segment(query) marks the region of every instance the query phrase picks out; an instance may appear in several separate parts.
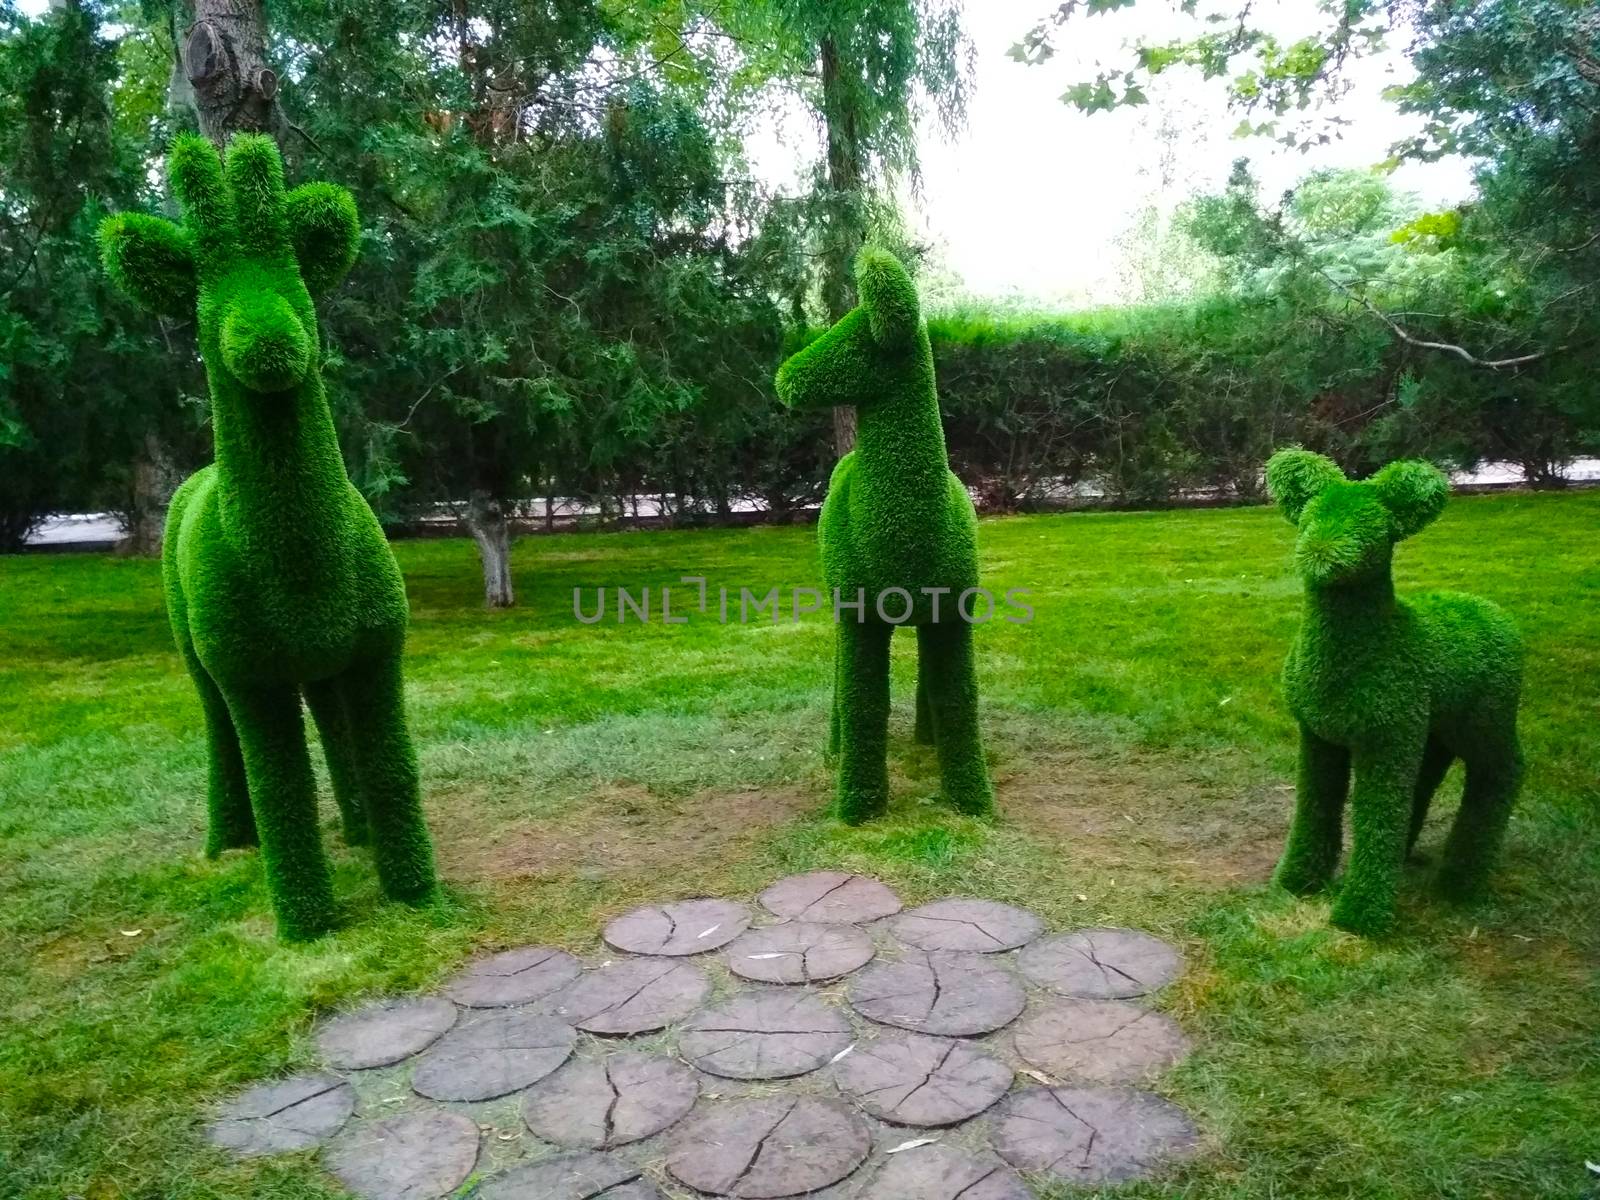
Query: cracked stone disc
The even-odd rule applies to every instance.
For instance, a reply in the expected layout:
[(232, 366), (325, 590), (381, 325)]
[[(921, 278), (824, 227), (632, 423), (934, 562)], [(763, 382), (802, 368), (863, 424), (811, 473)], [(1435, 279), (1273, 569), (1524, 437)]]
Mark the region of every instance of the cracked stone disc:
[(874, 1200), (1032, 1200), (1033, 1194), (1006, 1164), (989, 1154), (976, 1155), (941, 1145), (929, 1145), (894, 1154), (862, 1194)]
[(1125, 1088), (1035, 1088), (1014, 1094), (1000, 1108), (990, 1137), (999, 1155), (1020, 1170), (1041, 1172), (1072, 1184), (1091, 1185), (1141, 1178), (1167, 1162), (1192, 1155), (1199, 1143), (1195, 1128), (1183, 1110), (1152, 1094)]
[(1042, 925), (1038, 917), (1023, 909), (987, 900), (951, 898), (937, 901), (905, 912), (891, 922), (892, 934), (903, 944), (920, 950), (992, 953), (1013, 949), (1030, 941), (1040, 933)]
[(1173, 946), (1142, 931), (1130, 929), (1090, 928), (1044, 939), (1028, 947), (1019, 957), (1019, 968), (1034, 984), (1065, 996), (1090, 999), (1124, 999), (1153, 992), (1176, 978), (1182, 969), (1182, 957)]
[(329, 1149), (324, 1159), (330, 1171), (347, 1189), (365, 1200), (434, 1200), (454, 1192), (473, 1170), (479, 1150), (479, 1129), (472, 1120), (458, 1113), (428, 1110), (358, 1124)]
[(623, 959), (587, 972), (554, 1000), (553, 1014), (585, 1031), (603, 1035), (629, 1035), (657, 1031), (689, 1015), (703, 1001), (711, 985), (702, 970), (690, 964), (663, 959)]
[(852, 925), (790, 920), (786, 923), (748, 930), (727, 949), (727, 961), (733, 973), (744, 978), (766, 983), (797, 984), (827, 981), (845, 975), (869, 962), (876, 953), (869, 935)]
[(700, 1014), (684, 1028), (679, 1044), (680, 1052), (692, 1065), (710, 1074), (737, 1079), (778, 1079), (802, 1074), (819, 1068), (852, 1044), (852, 1028), (844, 1015), (809, 992), (764, 990), (740, 995), (727, 1003)]
[(457, 1019), (457, 1008), (447, 1000), (435, 996), (377, 1002), (332, 1019), (323, 1026), (317, 1037), (318, 1048), (325, 1063), (339, 1069), (367, 1069), (392, 1065), (424, 1050), (453, 1026)]
[(475, 1200), (659, 1200), (660, 1193), (644, 1176), (639, 1167), (618, 1157), (595, 1153), (587, 1153), (549, 1159), (521, 1166), (487, 1180), (474, 1193)]
[(803, 1194), (839, 1182), (858, 1167), (870, 1150), (871, 1134), (865, 1120), (837, 1102), (810, 1097), (771, 1096), (723, 1103), (707, 1109), (680, 1128), (668, 1152), (667, 1169), (677, 1180), (699, 1191), (749, 1200), (766, 1200)]
[(505, 1007), (529, 1003), (554, 993), (581, 974), (582, 966), (575, 957), (559, 949), (539, 946), (527, 946), (503, 952), (470, 964), (442, 988), (444, 994), (461, 1005), (476, 1008)]
[(1013, 1021), (1025, 1007), (1025, 996), (1019, 981), (1006, 971), (976, 954), (912, 952), (900, 961), (878, 960), (853, 977), (848, 990), (849, 1002), (855, 1010), (872, 1021), (918, 1032), (946, 1036), (973, 1036), (994, 1031)]
[(1016, 1052), (1034, 1067), (1057, 1077), (1100, 1083), (1135, 1083), (1178, 1062), (1188, 1054), (1189, 1042), (1172, 1018), (1127, 1002), (1104, 1000), (1060, 1000), (1029, 1016), (1014, 1033)]
[(993, 1105), (1010, 1087), (1014, 1072), (994, 1059), (963, 1042), (904, 1033), (859, 1046), (834, 1066), (834, 1080), (843, 1094), (873, 1116), (895, 1124), (932, 1127), (952, 1125), (972, 1117)]
[(870, 877), (833, 871), (819, 871), (785, 878), (774, 883), (761, 894), (758, 901), (769, 911), (782, 919), (824, 923), (865, 923), (898, 913), (902, 907), (901, 901), (886, 885)]
[(745, 905), (726, 900), (703, 898), (635, 909), (608, 923), (603, 934), (604, 940), (616, 949), (642, 955), (687, 956), (716, 950), (734, 940), (750, 926), (751, 914)]
[(482, 1014), (463, 1023), (440, 1040), (418, 1060), (412, 1079), (412, 1089), (424, 1097), (446, 1101), (480, 1101), (506, 1095), (535, 1083), (560, 1067), (570, 1055), (576, 1043), (576, 1034), (570, 1025), (558, 1019), (523, 1009), (508, 1009)]
[(679, 1062), (621, 1050), (600, 1060), (575, 1060), (531, 1089), (524, 1099), (522, 1111), (525, 1122), (536, 1135), (565, 1148), (608, 1149), (653, 1136), (686, 1116), (699, 1096), (699, 1084), (693, 1070)]
[(228, 1102), (208, 1130), (210, 1141), (243, 1157), (297, 1150), (316, 1145), (337, 1131), (353, 1113), (356, 1095), (348, 1083), (331, 1074), (318, 1073), (295, 1077), (254, 1087)]

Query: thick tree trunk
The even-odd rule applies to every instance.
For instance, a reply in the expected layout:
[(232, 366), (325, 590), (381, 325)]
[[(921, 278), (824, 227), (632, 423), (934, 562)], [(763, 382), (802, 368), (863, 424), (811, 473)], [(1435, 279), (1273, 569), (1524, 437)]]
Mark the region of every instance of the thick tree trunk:
[(166, 514), (174, 483), (171, 465), (156, 434), (151, 432), (146, 434), (140, 453), (133, 463), (126, 535), (120, 548), (124, 553), (142, 556), (156, 556), (161, 552)]
[(233, 132), (246, 131), (276, 133), (277, 76), (266, 62), (266, 24), (260, 0), (194, 0), (194, 23), (189, 29), (181, 51), (182, 71), (193, 90), (193, 101), (202, 133), (221, 148)]
[[(864, 166), (857, 119), (853, 103), (844, 84), (838, 46), (830, 34), (822, 39), (820, 50), (824, 119), (826, 124), (828, 205), (821, 294), (828, 318), (832, 323), (843, 317), (856, 303), (852, 263), (865, 240)], [(835, 452), (841, 457), (853, 448), (856, 434), (855, 408), (841, 405), (833, 410)]]
[(481, 491), (474, 491), (469, 498), (466, 517), (467, 526), (478, 547), (483, 569), (486, 606), (490, 608), (509, 608), (515, 603), (509, 560), (511, 541), (509, 523), (503, 506), (499, 499)]

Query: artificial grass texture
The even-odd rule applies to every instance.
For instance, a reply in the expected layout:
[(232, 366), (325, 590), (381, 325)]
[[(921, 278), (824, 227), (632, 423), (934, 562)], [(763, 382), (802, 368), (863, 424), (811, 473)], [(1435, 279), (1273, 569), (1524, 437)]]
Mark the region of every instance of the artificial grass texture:
[(1276, 880), (1293, 893), (1307, 894), (1331, 884), (1341, 856), (1343, 812), (1349, 794), (1353, 838), (1350, 861), (1331, 912), (1332, 923), (1356, 933), (1380, 933), (1392, 924), (1403, 861), (1416, 842), (1435, 792), (1455, 760), (1466, 763), (1461, 806), (1442, 854), (1439, 888), (1454, 899), (1468, 898), (1484, 885), (1505, 830), (1523, 770), (1516, 726), (1524, 650), (1515, 626), (1504, 610), (1475, 596), (1435, 591), (1397, 599), (1392, 575), (1393, 547), (1437, 519), (1448, 497), (1447, 477), (1430, 463), (1414, 460), (1392, 462), (1365, 482), (1349, 482), (1332, 460), (1304, 449), (1286, 449), (1267, 463), (1267, 485), (1288, 520), (1298, 528), (1294, 562), (1306, 588), (1302, 624), (1284, 669), (1285, 697), (1300, 726), (1301, 751), (1296, 811)]
[(186, 134), (174, 142), (168, 167), (183, 214), (182, 227), (143, 214), (120, 214), (105, 221), (101, 235), (106, 271), (128, 295), (157, 312), (195, 318), (210, 391), (216, 462), (188, 479), (174, 494), (167, 519), (163, 568), (167, 608), (175, 640), (199, 693), (209, 746), (207, 853), (259, 844), (280, 933), (290, 941), (316, 937), (333, 927), (337, 910), (317, 822), (315, 785), (301, 714), (302, 698), (317, 721), (349, 843), (370, 844), (385, 894), (416, 904), (434, 897), (436, 882), (431, 842), (421, 812), (416, 761), (404, 714), (400, 664), (408, 615), (403, 579), (375, 517), (346, 474), (320, 376), (317, 321), (310, 290), (336, 285), (354, 260), (359, 234), (353, 201), (343, 189), (321, 182), (286, 192), (278, 147), (264, 135), (238, 135), (230, 141), (225, 163), (206, 139)]
[(888, 804), (887, 739), (890, 643), (898, 624), (916, 628), (919, 655), (915, 738), (937, 747), (945, 797), (958, 811), (976, 815), (991, 813), (994, 801), (979, 726), (972, 624), (978, 585), (977, 522), (971, 498), (949, 467), (935, 385), (932, 355), (914, 284), (900, 262), (883, 250), (867, 247), (855, 263), (860, 305), (779, 368), (775, 387), (782, 402), (797, 409), (853, 405), (857, 413), (857, 446), (838, 461), (817, 524), (820, 555), (837, 628), (829, 748), (838, 758), (837, 809), (851, 824), (882, 815)]
[[(1406, 870), (1394, 933), (1366, 940), (1329, 928), (1324, 898), (1294, 899), (1266, 884), (1291, 810), (1296, 731), (1277, 678), (1303, 604), (1290, 528), (1272, 508), (986, 519), (980, 567), (991, 589), (1031, 588), (1035, 621), (976, 630), (999, 820), (972, 821), (935, 802), (937, 764), (912, 744), (909, 693), (893, 714), (890, 812), (857, 828), (831, 818), (822, 731), (831, 689), (831, 623), (820, 613), (793, 623), (578, 624), (571, 589), (674, 584), (687, 572), (736, 588), (810, 583), (819, 572), (813, 531), (801, 528), (521, 538), (512, 555), (522, 609), (484, 613), (473, 546), (466, 539), (398, 544), (413, 609), (405, 666), (413, 722), (449, 900), (426, 910), (382, 903), (361, 850), (332, 849), (336, 893), (351, 919), (329, 937), (294, 948), (277, 943), (258, 855), (200, 856), (206, 754), (192, 689), (170, 647), (155, 564), (106, 556), (0, 558), (0, 954), (0, 1194), (32, 1200), (309, 1200), (343, 1195), (309, 1154), (237, 1164), (202, 1140), (206, 1106), (252, 1082), (315, 1062), (308, 1033), (318, 1016), (366, 996), (435, 986), (473, 952), (540, 940), (597, 952), (600, 925), (633, 904), (709, 892), (747, 897), (788, 871), (842, 866), (883, 876), (911, 903), (952, 893), (1027, 904), (1056, 927), (1140, 925), (1180, 944), (1190, 966), (1160, 1003), (1196, 1041), (1195, 1055), (1157, 1085), (1200, 1121), (1206, 1154), (1171, 1177), (1106, 1194), (1160, 1200), (1584, 1200), (1600, 1102), (1600, 790), (1599, 493), (1459, 497), (1393, 564), (1398, 589), (1469, 588), (1516, 614), (1529, 648), (1522, 718), (1529, 773), (1486, 899), (1463, 910), (1431, 900), (1424, 867)], [(1459, 786), (1449, 778), (1419, 848), (1435, 854)], [(523, 1145), (515, 1116), (493, 1115), (487, 1145)], [(914, 678), (910, 645), (892, 656), (897, 684)]]

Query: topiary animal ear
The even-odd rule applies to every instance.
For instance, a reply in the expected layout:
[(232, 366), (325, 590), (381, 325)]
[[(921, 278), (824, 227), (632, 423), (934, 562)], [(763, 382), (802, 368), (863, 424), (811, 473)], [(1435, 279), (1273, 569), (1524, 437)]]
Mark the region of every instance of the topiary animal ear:
[(855, 266), (857, 289), (875, 340), (883, 347), (902, 347), (909, 344), (915, 336), (919, 321), (919, 304), (916, 288), (904, 266), (891, 254), (881, 249), (867, 246), (858, 256)]
[(1449, 483), (1444, 473), (1428, 461), (1414, 459), (1394, 461), (1376, 473), (1369, 482), (1375, 488), (1382, 503), (1391, 514), (1398, 538), (1409, 537), (1428, 525), (1440, 515), (1449, 494)]
[(355, 261), (359, 239), (359, 224), (354, 199), (345, 188), (330, 183), (319, 182), (301, 185), (288, 193), (286, 204), (291, 239), (306, 287), (313, 295), (324, 293), (338, 284)]
[(168, 220), (140, 213), (119, 213), (105, 219), (100, 226), (99, 237), (103, 267), (115, 286), (148, 311), (175, 318), (193, 317), (195, 311), (197, 282), (192, 242), (186, 232)]
[(1329, 485), (1346, 480), (1344, 474), (1334, 462), (1325, 456), (1297, 447), (1277, 451), (1269, 460), (1266, 469), (1266, 481), (1269, 494), (1278, 504), (1290, 523), (1297, 524), (1304, 507)]

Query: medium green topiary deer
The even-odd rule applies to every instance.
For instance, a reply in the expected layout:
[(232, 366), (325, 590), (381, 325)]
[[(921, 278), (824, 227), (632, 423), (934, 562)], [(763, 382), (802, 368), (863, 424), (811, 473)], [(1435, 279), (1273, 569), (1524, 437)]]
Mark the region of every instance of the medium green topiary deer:
[[(993, 809), (993, 794), (980, 738), (972, 628), (957, 609), (964, 593), (978, 586), (975, 511), (966, 490), (949, 468), (937, 399), (931, 350), (914, 285), (901, 263), (884, 251), (868, 249), (857, 259), (856, 274), (861, 303), (819, 339), (781, 365), (776, 382), (778, 396), (793, 409), (854, 404), (858, 413), (858, 443), (834, 470), (817, 532), (827, 586), (847, 605), (864, 596), (863, 609), (836, 609), (837, 641), (830, 752), (838, 756), (837, 805), (841, 817), (852, 824), (883, 813), (888, 798), (887, 749), (890, 638), (897, 623), (917, 626), (919, 664), (916, 737), (937, 746), (944, 793), (957, 810), (981, 815)], [(885, 602), (897, 622), (881, 617), (877, 599), (896, 590)]]
[(1299, 527), (1294, 563), (1305, 584), (1305, 616), (1283, 672), (1287, 698), (1302, 731), (1296, 808), (1276, 880), (1294, 893), (1308, 893), (1328, 884), (1340, 858), (1342, 811), (1353, 768), (1353, 847), (1347, 871), (1332, 910), (1332, 923), (1362, 935), (1380, 932), (1392, 922), (1402, 863), (1419, 836), (1433, 794), (1456, 757), (1467, 764), (1463, 799), (1442, 856), (1438, 883), (1448, 895), (1467, 897), (1484, 882), (1504, 833), (1522, 774), (1516, 723), (1523, 660), (1520, 638), (1504, 611), (1474, 596), (1445, 592), (1422, 593), (1406, 601), (1396, 598), (1391, 575), (1392, 546), (1437, 518), (1449, 494), (1446, 477), (1426, 461), (1395, 461), (1365, 482), (1349, 482), (1331, 460), (1301, 448), (1276, 453), (1267, 465), (1267, 486), (1289, 520)]
[(190, 477), (172, 498), (162, 572), (177, 645), (200, 693), (209, 742), (209, 855), (259, 842), (281, 936), (303, 940), (330, 929), (335, 913), (329, 870), (319, 835), (315, 786), (301, 711), (302, 692), (321, 735), (347, 842), (371, 843), (381, 886), (390, 898), (416, 903), (430, 898), (436, 887), (431, 843), (421, 813), (417, 768), (403, 710), (401, 656), (408, 613), (402, 575), (370, 508), (346, 476), (319, 372), (319, 330), (310, 293), (335, 286), (354, 261), (359, 233), (354, 205), (345, 189), (318, 182), (285, 193), (280, 156), (270, 137), (239, 134), (229, 145), (225, 166), (209, 141), (180, 136), (168, 160), (172, 185), (183, 211), (183, 225), (140, 214), (114, 215), (100, 230), (104, 263), (111, 278), (143, 307), (175, 317), (195, 316), (211, 394), (215, 463)]

